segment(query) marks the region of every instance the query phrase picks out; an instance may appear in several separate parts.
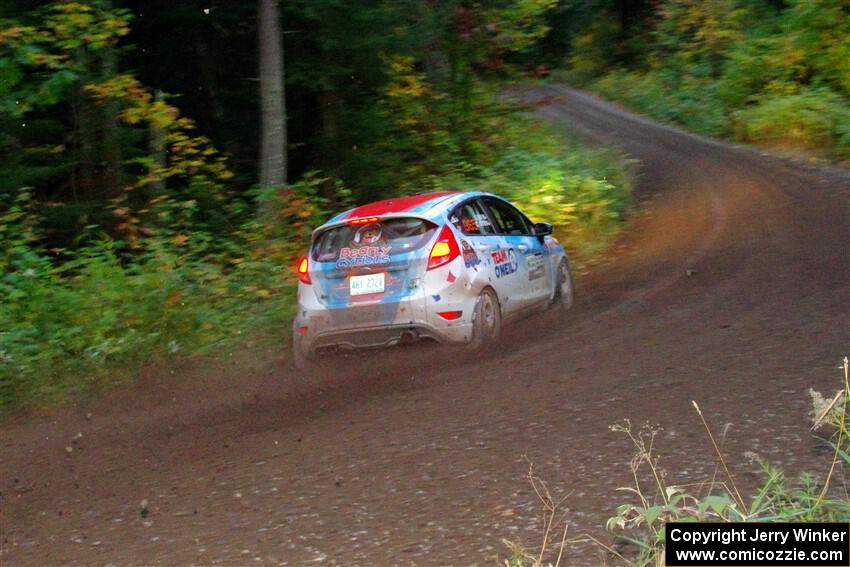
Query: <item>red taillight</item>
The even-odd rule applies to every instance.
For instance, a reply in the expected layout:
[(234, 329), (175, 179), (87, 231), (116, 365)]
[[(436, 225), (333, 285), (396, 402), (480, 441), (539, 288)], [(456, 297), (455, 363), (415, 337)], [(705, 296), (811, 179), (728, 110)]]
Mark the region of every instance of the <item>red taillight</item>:
[(308, 257), (304, 256), (298, 262), (297, 266), (297, 270), (298, 277), (301, 282), (305, 284), (311, 284), (311, 280), (308, 269), (309, 265)]
[(438, 315), (447, 320), (452, 321), (458, 319), (462, 316), (462, 311), (449, 311), (445, 312), (438, 312)]
[(450, 262), (460, 255), (460, 250), (457, 242), (451, 230), (448, 225), (444, 225), (431, 251), (428, 264), (428, 270), (442, 266)]

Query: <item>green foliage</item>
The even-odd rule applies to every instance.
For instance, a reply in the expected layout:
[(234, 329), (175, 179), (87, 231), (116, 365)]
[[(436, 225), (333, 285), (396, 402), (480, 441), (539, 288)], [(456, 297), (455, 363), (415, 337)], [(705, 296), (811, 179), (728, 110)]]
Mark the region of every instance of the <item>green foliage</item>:
[(847, 100), (827, 88), (805, 89), (799, 93), (767, 95), (759, 98), (755, 104), (733, 113), (737, 138), (744, 141), (752, 141), (779, 148), (808, 150), (814, 154), (828, 147), (833, 157), (850, 158), (850, 138), (848, 134), (850, 122), (850, 105)]
[(0, 75), (3, 79), (0, 94), (3, 98), (0, 110), (20, 117), (34, 109), (55, 104), (62, 100), (78, 79), (92, 76), (92, 71), (87, 56), (114, 49), (115, 42), (129, 32), (129, 12), (108, 9), (100, 2), (55, 2), (39, 12), (34, 25), (21, 25), (16, 22), (3, 22), (3, 28), (0, 32)]
[(635, 163), (612, 151), (584, 147), (537, 121), (518, 116), (507, 116), (494, 120), (493, 129), (499, 132), (493, 159), (481, 168), (432, 180), (438, 188), (456, 187), (491, 191), (509, 198), (530, 215), (533, 220), (549, 222), (555, 225), (556, 235), (582, 260), (601, 250), (619, 230), (629, 202), (635, 174)]
[(606, 96), (664, 120), (680, 123), (695, 131), (760, 144), (795, 149), (834, 159), (848, 159), (847, 136), (850, 106), (850, 13), (842, 0), (795, 0), (779, 4), (753, 0), (664, 0), (653, 25), (654, 38), (642, 59), (623, 68), (625, 43), (617, 47), (617, 32), (599, 33), (615, 24), (608, 7), (596, 8), (599, 17), (573, 36), (569, 62), (576, 78), (586, 81), (589, 74), (597, 76), (592, 86)]
[(662, 72), (654, 71), (644, 73), (620, 70), (612, 72), (597, 80), (593, 87), (609, 99), (620, 101), (650, 114), (663, 121), (680, 123), (697, 132), (714, 135), (725, 135), (730, 131), (731, 125), (726, 109), (718, 104), (716, 82), (691, 78), (684, 80), (675, 87), (671, 86), (672, 80)]
[(412, 59), (406, 58), (390, 61), (393, 79), (388, 86), (384, 103), (388, 115), (396, 122), (395, 151), (404, 167), (398, 184), (402, 191), (412, 193), (428, 190), (483, 190), (495, 192), (512, 200), (537, 220), (555, 223), (557, 233), (571, 249), (587, 256), (602, 248), (618, 230), (626, 209), (633, 184), (634, 164), (614, 152), (586, 148), (539, 122), (520, 114), (518, 107), (499, 97), (495, 88), (476, 80), (471, 87), (471, 113), (475, 119), (466, 130), (458, 126), (454, 116), (460, 111), (448, 95), (439, 91), (424, 74), (415, 72)]
[(607, 19), (599, 19), (589, 25), (573, 38), (572, 51), (567, 60), (569, 67), (575, 74), (574, 78), (580, 82), (584, 82), (600, 75), (615, 63), (615, 53), (609, 48), (617, 36), (618, 31), (614, 22)]
[(786, 27), (791, 30), (791, 44), (795, 55), (802, 60), (814, 85), (826, 84), (846, 96), (850, 96), (850, 14), (845, 0), (792, 0), (786, 18)]
[[(23, 407), (48, 404), (66, 399), (70, 395), (86, 393), (126, 378), (137, 367), (167, 356), (210, 352), (244, 341), (247, 337), (271, 333), (275, 342), (281, 341), (294, 307), (293, 271), (288, 269), (294, 256), (304, 250), (311, 228), (327, 215), (315, 193), (323, 180), (312, 174), (304, 181), (277, 192), (257, 197), (271, 203), (264, 223), (251, 216), (224, 242), (196, 228), (190, 233), (161, 230), (152, 236), (142, 236), (141, 251), (128, 256), (129, 243), (95, 234), (88, 245), (76, 251), (63, 251), (64, 261), (59, 267), (44, 253), (33, 248), (32, 216), (27, 212), (27, 200), (22, 196), (0, 219), (3, 248), (0, 255), (0, 292), (4, 299), (0, 309), (0, 413)], [(163, 204), (157, 214), (180, 214)]]

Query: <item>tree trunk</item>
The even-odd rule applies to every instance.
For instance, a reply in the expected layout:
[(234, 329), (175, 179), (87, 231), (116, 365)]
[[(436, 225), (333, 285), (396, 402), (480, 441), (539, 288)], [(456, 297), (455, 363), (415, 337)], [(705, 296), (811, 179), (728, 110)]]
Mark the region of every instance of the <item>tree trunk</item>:
[[(334, 198), (335, 186), (334, 178), (337, 173), (336, 169), (339, 162), (339, 129), (338, 118), (340, 107), (340, 98), (337, 90), (323, 88), (318, 95), (318, 101), (321, 129), (320, 144), (316, 149), (318, 153), (317, 160), (325, 175), (325, 179), (320, 188), (322, 196), (330, 199)], [(322, 61), (328, 69), (332, 68), (333, 62), (332, 55), (329, 50), (322, 50)]]
[[(85, 79), (79, 79), (74, 87), (74, 128), (75, 150), (79, 180), (73, 189), (75, 200), (79, 192), (85, 197), (91, 196), (94, 187), (96, 143), (96, 113), (91, 99), (84, 89)], [(88, 68), (88, 54), (82, 46), (75, 54), (75, 61), (83, 70)]]
[[(149, 131), (149, 152), (153, 158), (153, 166), (161, 177), (167, 167), (167, 161), (166, 132), (161, 128), (151, 123)], [(166, 189), (164, 178), (160, 177), (152, 183), (150, 189), (151, 197), (160, 196), (164, 194)], [(162, 90), (156, 88), (155, 95), (155, 101), (159, 102), (164, 100), (164, 94)]]
[(277, 0), (258, 0), (260, 96), (262, 113), (261, 126), (260, 182), (263, 187), (275, 187), (285, 184), (287, 180), (286, 131), (284, 72), (282, 36), (279, 24), (279, 8)]
[(322, 183), (320, 188), (322, 195), (327, 198), (334, 198), (335, 184), (333, 179), (336, 175), (336, 167), (339, 162), (339, 140), (338, 109), (340, 102), (337, 92), (329, 90), (322, 90), (318, 96), (319, 111), (321, 126), (320, 148), (318, 146), (318, 161), (320, 168), (326, 176), (326, 181)]
[[(102, 140), (103, 146), (103, 156), (105, 163), (106, 187), (108, 195), (120, 195), (123, 191), (123, 174), (122, 153), (119, 124), (120, 104), (117, 99), (111, 99), (103, 107), (103, 136)], [(111, 45), (102, 53), (101, 70), (102, 77), (104, 81), (114, 77), (117, 71), (117, 60), (113, 45)]]

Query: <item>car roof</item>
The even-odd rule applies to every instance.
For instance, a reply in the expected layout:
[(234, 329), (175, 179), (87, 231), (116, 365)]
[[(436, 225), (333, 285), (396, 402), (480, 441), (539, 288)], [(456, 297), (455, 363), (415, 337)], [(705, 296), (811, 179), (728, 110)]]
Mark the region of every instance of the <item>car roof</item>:
[(340, 213), (313, 231), (314, 235), (332, 226), (346, 223), (353, 220), (365, 218), (391, 216), (405, 216), (409, 215), (432, 220), (436, 220), (445, 210), (468, 198), (478, 196), (492, 196), (502, 199), (496, 195), (479, 191), (441, 191), (386, 199), (362, 205)]
[(423, 213), (448, 197), (459, 194), (457, 191), (444, 191), (399, 197), (395, 197), (362, 205), (342, 213), (328, 222), (334, 222), (344, 220), (352, 220), (361, 218), (378, 217), (390, 214), (405, 213)]

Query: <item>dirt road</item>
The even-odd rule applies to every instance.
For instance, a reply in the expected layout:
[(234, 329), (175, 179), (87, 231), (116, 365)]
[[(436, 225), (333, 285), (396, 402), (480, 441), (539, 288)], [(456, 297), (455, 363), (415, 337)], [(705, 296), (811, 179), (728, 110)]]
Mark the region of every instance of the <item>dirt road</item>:
[[(791, 470), (824, 469), (827, 458), (808, 432), (809, 387), (830, 392), (838, 387), (840, 358), (850, 353), (850, 182), (846, 177), (697, 138), (622, 112), (589, 96), (558, 87), (538, 87), (525, 96), (549, 99), (539, 110), (548, 119), (602, 143), (618, 146), (643, 162), (638, 208), (613, 259), (579, 280), (578, 305), (565, 321), (539, 317), (509, 332), (499, 347), (476, 358), (454, 349), (420, 348), (376, 353), (332, 361), (311, 376), (299, 375), (280, 362), (190, 371), (172, 381), (162, 381), (32, 423), (6, 426), (0, 433), (0, 563), (4, 565), (412, 565), (491, 565), (505, 552), (502, 537), (534, 545), (540, 537), (539, 506), (526, 479), (528, 458), (557, 495), (572, 494), (564, 504), (573, 533), (601, 528), (625, 495), (614, 490), (629, 483), (631, 450), (626, 439), (608, 426), (625, 418), (664, 426), (658, 444), (671, 481), (703, 480), (715, 467), (710, 447), (690, 401), (697, 400), (716, 431), (731, 423), (725, 445), (738, 481), (752, 485), (756, 468), (741, 455), (749, 450)], [(574, 549), (567, 565), (593, 564), (594, 550)]]

